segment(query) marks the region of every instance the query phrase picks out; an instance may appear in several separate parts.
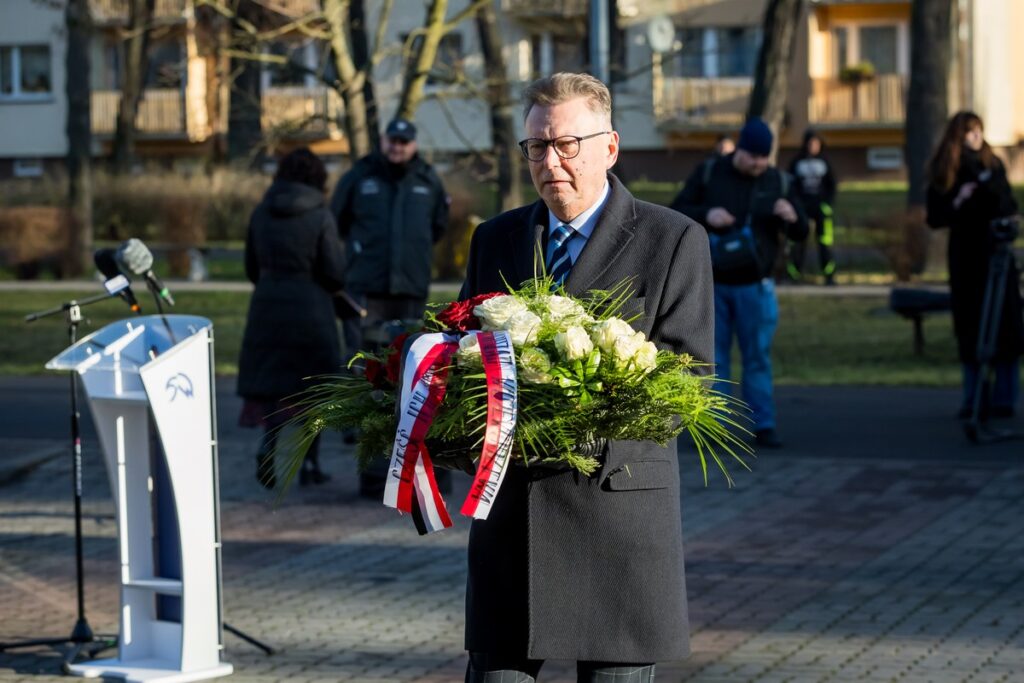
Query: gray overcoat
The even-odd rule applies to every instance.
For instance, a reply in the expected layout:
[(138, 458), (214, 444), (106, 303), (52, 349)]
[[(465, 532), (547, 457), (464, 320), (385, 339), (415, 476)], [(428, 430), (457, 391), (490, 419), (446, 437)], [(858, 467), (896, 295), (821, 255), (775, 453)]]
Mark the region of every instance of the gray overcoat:
[[(667, 449), (648, 442), (610, 442), (601, 471), (590, 479), (575, 472), (513, 467), (509, 471), (487, 521), (473, 522), (469, 545), (465, 648), (472, 651), (534, 658), (639, 663), (679, 660), (690, 652), (681, 527), (679, 472), (674, 441)], [(610, 288), (627, 278), (634, 278), (635, 294), (627, 306), (643, 315), (633, 325), (662, 347), (713, 363), (714, 314), (712, 277), (707, 234), (699, 224), (673, 210), (636, 200), (613, 174), (609, 174), (610, 196), (593, 232), (569, 275), (565, 288), (575, 296), (596, 288)], [(534, 276), (534, 254), (548, 227), (548, 208), (541, 202), (510, 211), (480, 225), (473, 236), (462, 298), (505, 289), (502, 278), (516, 284)]]

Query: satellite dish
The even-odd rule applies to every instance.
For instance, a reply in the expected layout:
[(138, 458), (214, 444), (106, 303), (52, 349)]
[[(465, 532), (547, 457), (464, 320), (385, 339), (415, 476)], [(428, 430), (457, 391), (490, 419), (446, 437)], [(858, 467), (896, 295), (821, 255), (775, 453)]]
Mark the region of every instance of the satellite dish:
[(671, 19), (663, 14), (652, 18), (648, 23), (646, 33), (649, 45), (654, 52), (661, 53), (669, 52), (672, 48), (676, 37), (676, 29)]

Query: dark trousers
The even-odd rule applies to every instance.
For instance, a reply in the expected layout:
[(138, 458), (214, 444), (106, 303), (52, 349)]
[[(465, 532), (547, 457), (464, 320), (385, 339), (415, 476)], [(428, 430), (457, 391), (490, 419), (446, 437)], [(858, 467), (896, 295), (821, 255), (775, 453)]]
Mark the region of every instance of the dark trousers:
[[(544, 662), (543, 660), (496, 656), (482, 653), (470, 653), (465, 683), (535, 683), (538, 673)], [(577, 662), (577, 683), (654, 683), (655, 664), (633, 664), (590, 662)]]
[[(830, 279), (834, 274), (836, 269), (833, 251), (834, 239), (833, 219), (831, 215), (825, 215), (821, 209), (814, 210), (808, 209), (808, 217), (812, 224), (817, 245), (818, 259), (818, 265), (823, 275)], [(787, 273), (793, 280), (799, 280), (802, 276), (807, 245), (807, 240), (789, 242), (789, 261), (787, 265)]]

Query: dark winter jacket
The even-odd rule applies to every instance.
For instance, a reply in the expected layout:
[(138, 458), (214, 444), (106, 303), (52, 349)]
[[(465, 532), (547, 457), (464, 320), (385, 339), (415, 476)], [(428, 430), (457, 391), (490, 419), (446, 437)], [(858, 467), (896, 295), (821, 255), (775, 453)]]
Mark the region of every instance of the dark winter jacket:
[[(934, 228), (950, 228), (948, 259), (954, 328), (962, 362), (968, 363), (976, 361), (977, 340), (993, 243), (989, 234), (989, 224), (993, 219), (1013, 215), (1018, 208), (1009, 185), (1004, 167), (997, 158), (993, 169), (985, 169), (977, 154), (965, 150), (953, 186), (946, 192), (933, 184), (929, 186), (927, 197), (927, 223)], [(995, 360), (1011, 360), (1024, 352), (1024, 325), (1021, 318), (1021, 300), (1019, 290), (1019, 273), (1015, 265), (1008, 280), (996, 350)], [(969, 182), (979, 183), (974, 193), (957, 208), (952, 205), (962, 185)]]
[(376, 295), (398, 295), (426, 298), (431, 280), (432, 247), (441, 237), (448, 224), (448, 198), (440, 179), (431, 166), (416, 155), (404, 168), (390, 163), (378, 152), (362, 159), (339, 180), (331, 201), (331, 212), (336, 219), (349, 256), (349, 269), (345, 288), (354, 293)]
[[(705, 162), (696, 168), (687, 180), (683, 189), (671, 204), (672, 208), (701, 223), (713, 234), (721, 234), (728, 231), (707, 228), (707, 215), (709, 210), (716, 207), (724, 208), (737, 219), (731, 228), (736, 229), (743, 227), (749, 215), (757, 246), (759, 267), (726, 273), (714, 272), (715, 281), (725, 284), (747, 284), (756, 282), (772, 273), (778, 252), (780, 234), (795, 240), (805, 239), (808, 232), (808, 223), (792, 179), (783, 182), (783, 172), (773, 167), (756, 178), (739, 172), (733, 165), (733, 153), (725, 156)], [(797, 222), (790, 224), (773, 215), (775, 202), (780, 198), (787, 198), (797, 213)], [(789, 185), (783, 193), (783, 184)]]
[(246, 274), (255, 286), (248, 314), (239, 363), (238, 392), (242, 397), (265, 400), (277, 400), (295, 393), (306, 386), (304, 379), (313, 375), (337, 372), (340, 367), (340, 346), (331, 293), (342, 289), (345, 271), (345, 254), (333, 219), (326, 207), (323, 192), (303, 184), (275, 181), (251, 217), (245, 251)]
[[(627, 662), (655, 662), (681, 659), (690, 651), (679, 500), (680, 476), (675, 441), (663, 448), (651, 442), (615, 441), (608, 444), (601, 472), (588, 478), (574, 471), (511, 467), (487, 520), (474, 520), (470, 533), (465, 646), (470, 651), (537, 658)], [(698, 224), (676, 212), (635, 199), (615, 176), (609, 174), (610, 194), (596, 226), (566, 280), (568, 293), (579, 296), (592, 289), (611, 289), (629, 277), (635, 292), (625, 303), (625, 316), (638, 315), (632, 324), (662, 348), (689, 353), (704, 363), (713, 363), (714, 309), (707, 234)], [(541, 201), (505, 213), (479, 226), (473, 236), (462, 297), (503, 290), (534, 277), (535, 255), (549, 226), (549, 209)], [(696, 461), (687, 458), (684, 477), (699, 476)]]

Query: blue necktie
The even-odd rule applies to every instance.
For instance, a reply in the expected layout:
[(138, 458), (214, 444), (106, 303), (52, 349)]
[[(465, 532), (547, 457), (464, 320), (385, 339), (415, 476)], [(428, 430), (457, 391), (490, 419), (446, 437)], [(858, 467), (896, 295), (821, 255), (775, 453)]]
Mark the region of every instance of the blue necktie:
[(549, 240), (547, 259), (547, 273), (554, 282), (555, 287), (561, 286), (567, 278), (572, 266), (572, 262), (568, 250), (568, 243), (576, 233), (575, 229), (571, 226), (566, 224), (559, 224), (554, 230)]

